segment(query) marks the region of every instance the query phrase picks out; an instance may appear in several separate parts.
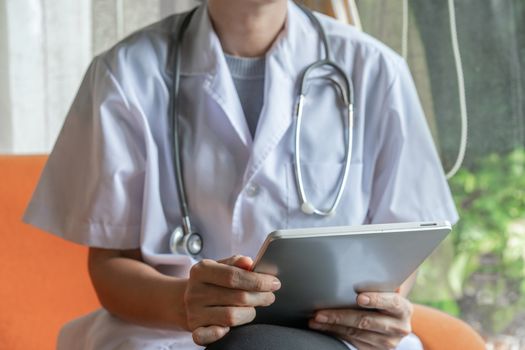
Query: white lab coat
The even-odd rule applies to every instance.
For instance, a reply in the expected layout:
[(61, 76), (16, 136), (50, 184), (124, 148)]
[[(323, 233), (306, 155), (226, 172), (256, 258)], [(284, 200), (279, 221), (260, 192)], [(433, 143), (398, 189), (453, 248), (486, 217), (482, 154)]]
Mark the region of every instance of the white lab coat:
[[(324, 16), (319, 17), (327, 33), (334, 58), (349, 74), (354, 84), (356, 113), (353, 153), (348, 184), (336, 215), (324, 218), (301, 213), (292, 166), (293, 144), (293, 113), (296, 97), (298, 76), (306, 66), (324, 55), (313, 23), (290, 1), (286, 25), (266, 56), (264, 103), (254, 141), (251, 136), (218, 39), (212, 28), (205, 5), (195, 13), (183, 43), (181, 102), (184, 176), (193, 223), (204, 237), (204, 257), (215, 259), (241, 254), (254, 257), (267, 233), (280, 228), (428, 220), (456, 221), (457, 215), (407, 66), (398, 55), (372, 38)], [(135, 33), (92, 61), (25, 215), (25, 221), (66, 239), (89, 246), (116, 249), (141, 249), (146, 262), (164, 273), (184, 277), (194, 261), (169, 253), (168, 238), (180, 219), (172, 161), (168, 112), (172, 79), (169, 52), (180, 16), (172, 16)], [(321, 90), (322, 80), (315, 80), (307, 96), (302, 139), (303, 158), (302, 165), (307, 193), (315, 205), (325, 208), (332, 203), (344, 156), (343, 119), (331, 89)], [(188, 332), (157, 330), (135, 326), (110, 316), (106, 311), (100, 310), (66, 326), (59, 340), (65, 350), (72, 340), (75, 349), (198, 349)]]

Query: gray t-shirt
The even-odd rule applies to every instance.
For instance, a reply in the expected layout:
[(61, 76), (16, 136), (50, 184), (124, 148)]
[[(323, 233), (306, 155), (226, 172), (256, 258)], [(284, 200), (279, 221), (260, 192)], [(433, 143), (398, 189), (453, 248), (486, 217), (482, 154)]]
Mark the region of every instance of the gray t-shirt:
[(245, 116), (252, 137), (254, 137), (264, 100), (264, 84), (265, 62), (265, 57), (250, 58), (240, 57), (236, 57), (225, 54), (226, 61), (229, 67)]

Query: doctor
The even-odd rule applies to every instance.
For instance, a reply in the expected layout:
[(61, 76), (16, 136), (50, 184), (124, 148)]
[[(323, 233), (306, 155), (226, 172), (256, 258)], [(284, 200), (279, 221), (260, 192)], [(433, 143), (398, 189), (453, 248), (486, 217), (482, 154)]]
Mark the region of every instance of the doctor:
[[(294, 114), (299, 78), (305, 67), (325, 55), (318, 28), (293, 2), (284, 0), (210, 0), (195, 11), (182, 42), (181, 51), (179, 110), (183, 174), (192, 222), (203, 238), (202, 261), (170, 252), (169, 238), (181, 219), (172, 156), (172, 135), (169, 115), (173, 77), (173, 43), (183, 16), (179, 14), (140, 30), (94, 59), (88, 70), (25, 215), (25, 221), (64, 238), (90, 247), (89, 269), (93, 284), (104, 308), (65, 325), (59, 338), (59, 349), (198, 349), (209, 344), (209, 349), (344, 349), (351, 346), (361, 349), (419, 349), (416, 337), (410, 334), (411, 304), (405, 297), (412, 283), (407, 280), (399, 293), (361, 293), (357, 300), (363, 310), (319, 310), (309, 323), (311, 331), (269, 326), (243, 326), (255, 317), (255, 306), (271, 305), (281, 282), (273, 276), (247, 272), (266, 234), (278, 228), (285, 228), (446, 219), (453, 222), (458, 218), (406, 64), (395, 53), (368, 36), (324, 16), (316, 15), (327, 35), (332, 57), (353, 82), (355, 96), (352, 155), (347, 183), (336, 213), (327, 217), (303, 213), (294, 174)], [(344, 106), (337, 100), (338, 92), (322, 78), (326, 72), (320, 72), (309, 82), (301, 136), (301, 164), (305, 190), (313, 204), (324, 209), (334, 201), (345, 157)]]

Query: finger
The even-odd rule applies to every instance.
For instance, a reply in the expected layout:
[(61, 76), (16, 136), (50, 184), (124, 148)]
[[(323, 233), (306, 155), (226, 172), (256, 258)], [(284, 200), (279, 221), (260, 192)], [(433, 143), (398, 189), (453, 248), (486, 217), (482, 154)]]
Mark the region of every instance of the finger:
[(198, 345), (204, 346), (214, 342), (220, 339), (226, 335), (229, 331), (229, 327), (211, 326), (206, 327), (202, 327), (198, 328), (192, 332), (192, 337), (194, 342)]
[(261, 306), (270, 306), (275, 300), (275, 295), (271, 292), (252, 292), (227, 288), (208, 284), (199, 284), (192, 288), (190, 293), (187, 294), (185, 300), (186, 305), (213, 306), (248, 306), (252, 307)]
[(280, 282), (276, 277), (268, 275), (244, 270), (240, 268), (231, 266), (211, 260), (205, 259), (193, 266), (190, 272), (190, 279), (196, 279), (202, 282), (233, 289), (238, 289), (257, 292), (268, 292), (278, 290), (281, 286)]
[(358, 305), (362, 307), (375, 309), (387, 312), (388, 313), (397, 317), (409, 318), (412, 313), (412, 304), (407, 299), (396, 293), (381, 293), (383, 292), (375, 293), (368, 292), (366, 293), (362, 293), (358, 295), (357, 300)]
[(373, 311), (346, 309), (319, 310), (314, 316), (314, 320), (318, 323), (332, 324), (337, 325), (376, 332), (391, 336), (405, 336), (411, 333), (411, 329), (410, 322)]
[(187, 322), (190, 329), (193, 330), (200, 327), (216, 325), (226, 327), (239, 326), (251, 322), (255, 317), (256, 313), (254, 307), (210, 307), (206, 308), (202, 308), (199, 310), (194, 309), (187, 313)]
[[(332, 333), (338, 337), (347, 341), (351, 341), (354, 339), (360, 339), (371, 344), (374, 344), (371, 339), (376, 334), (367, 334), (373, 332), (350, 327), (343, 326), (338, 324), (333, 324), (319, 323), (313, 320), (309, 320), (309, 328), (320, 331)], [(378, 334), (376, 335), (383, 336)]]
[[(367, 344), (368, 348), (379, 349), (394, 349), (402, 338), (403, 337), (391, 336), (371, 331), (331, 324), (321, 324), (311, 320), (309, 323), (310, 328), (320, 331), (331, 333), (337, 337), (350, 342), (356, 342), (356, 341)], [(357, 348), (361, 350), (361, 347)]]
[(218, 260), (218, 262), (224, 264), (237, 267), (245, 270), (249, 270), (251, 269), (253, 265), (253, 260), (249, 257), (240, 255), (236, 255), (229, 258)]

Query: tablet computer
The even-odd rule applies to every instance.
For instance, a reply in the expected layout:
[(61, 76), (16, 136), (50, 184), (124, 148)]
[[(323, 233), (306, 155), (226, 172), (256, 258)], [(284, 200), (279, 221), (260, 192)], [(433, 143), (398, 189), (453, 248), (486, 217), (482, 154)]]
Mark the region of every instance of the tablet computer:
[(316, 310), (323, 309), (356, 307), (356, 297), (358, 292), (393, 292), (403, 283), (432, 252), (451, 230), (451, 225), (447, 222), (414, 222), (406, 223), (338, 227), (309, 228), (274, 231), (268, 235), (255, 260), (253, 271), (274, 275), (280, 279), (282, 286), (275, 294), (277, 299), (271, 306), (258, 308), (255, 323), (267, 323), (291, 326), (304, 326)]

